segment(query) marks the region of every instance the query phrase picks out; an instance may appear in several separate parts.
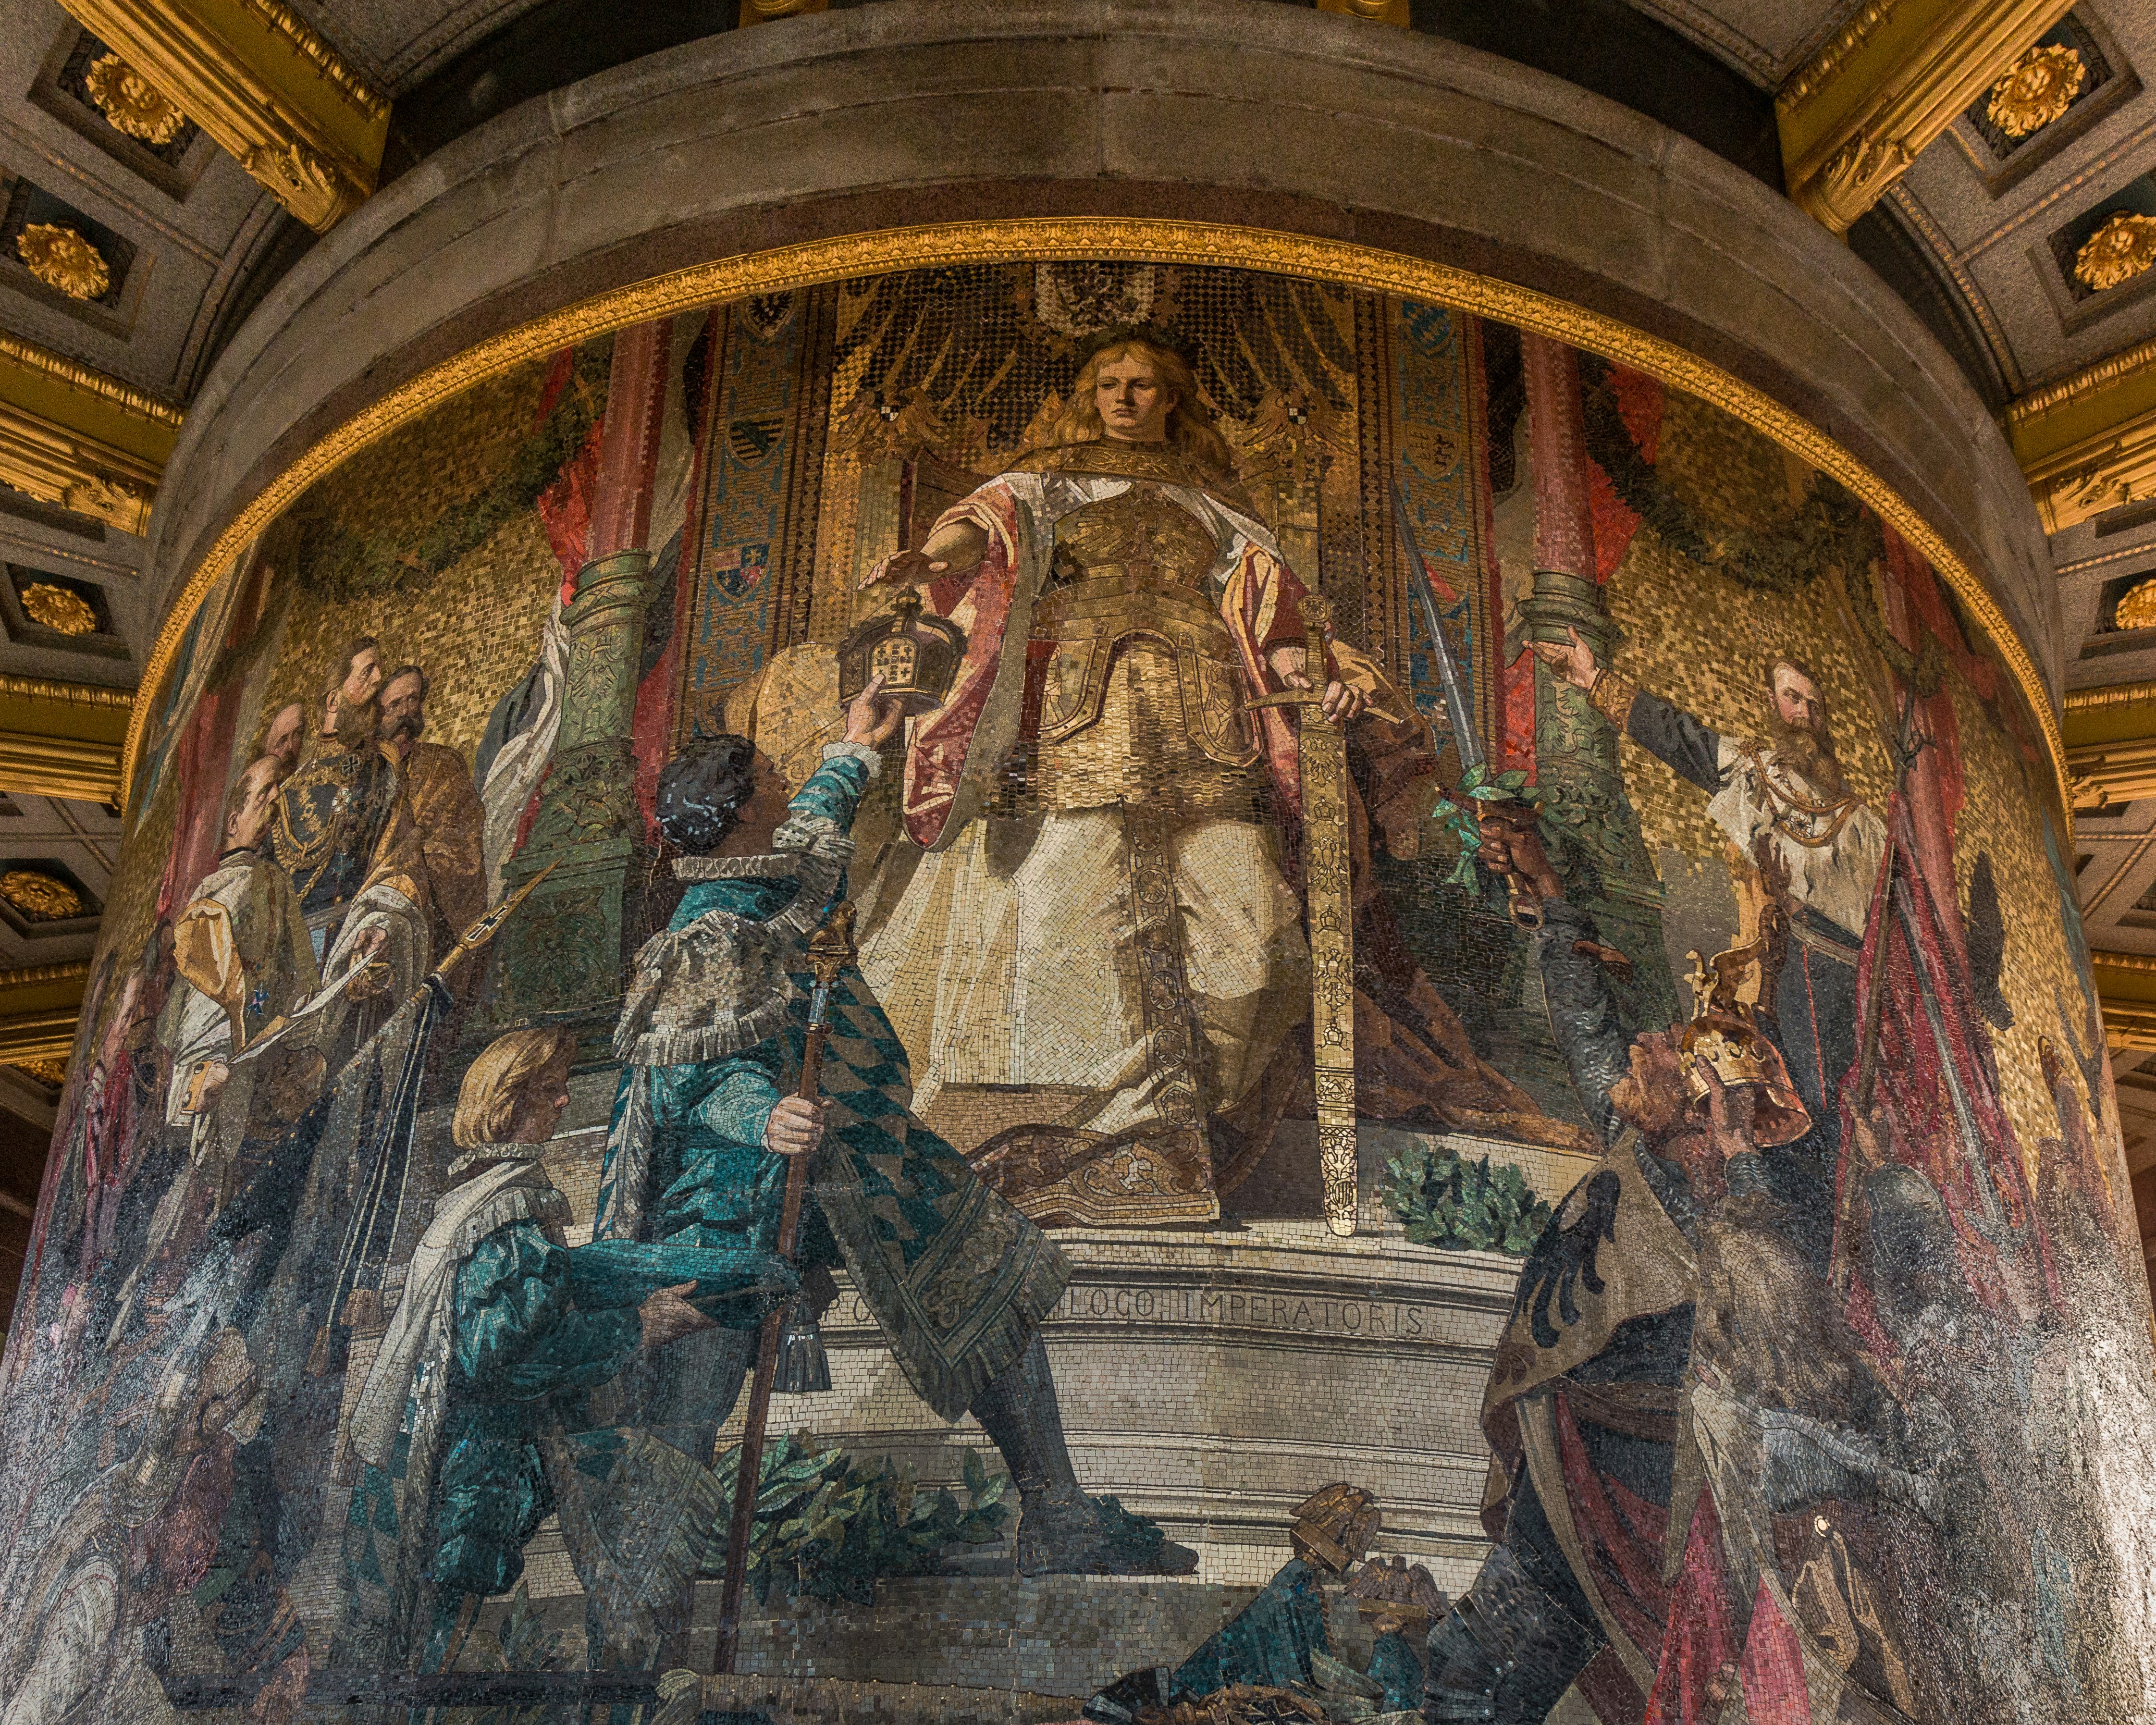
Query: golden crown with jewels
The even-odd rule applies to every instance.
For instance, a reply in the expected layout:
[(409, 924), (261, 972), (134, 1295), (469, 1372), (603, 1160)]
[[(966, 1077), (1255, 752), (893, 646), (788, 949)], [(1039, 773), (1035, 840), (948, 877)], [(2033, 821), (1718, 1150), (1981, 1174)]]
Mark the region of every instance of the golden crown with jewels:
[(840, 701), (850, 701), (876, 675), (883, 676), (882, 694), (901, 700), (908, 716), (916, 717), (935, 710), (947, 698), (966, 649), (967, 637), (957, 626), (938, 616), (924, 615), (921, 596), (911, 586), (901, 587), (889, 611), (857, 625), (838, 645)]

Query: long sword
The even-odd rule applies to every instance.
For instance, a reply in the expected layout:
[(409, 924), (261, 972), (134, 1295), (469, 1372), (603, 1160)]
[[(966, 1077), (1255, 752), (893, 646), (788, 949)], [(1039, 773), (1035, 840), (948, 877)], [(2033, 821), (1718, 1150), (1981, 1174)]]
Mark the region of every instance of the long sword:
[(1358, 1209), (1355, 1091), (1353, 919), (1349, 874), (1348, 783), (1345, 725), (1326, 716), (1321, 705), (1327, 680), (1327, 631), (1332, 614), (1329, 600), (1312, 591), (1300, 603), (1306, 629), (1306, 674), (1311, 687), (1265, 696), (1248, 703), (1249, 707), (1292, 706), (1299, 709), (1298, 763), (1302, 794), (1302, 866), (1312, 972), (1312, 1024), (1315, 1098), (1327, 1224), (1337, 1236), (1354, 1234)]
[[(1417, 603), (1432, 644), (1432, 654), (1464, 784), (1471, 791), (1478, 782), (1470, 777), (1479, 768), (1486, 780), (1489, 763), (1487, 752), (1474, 719), (1473, 709), (1458, 662), (1455, 658), (1435, 602), (1428, 565), (1420, 551), (1406, 503), (1404, 489), (1397, 481), (1393, 488), (1394, 511), (1403, 553), (1408, 563), (1408, 587)], [(1530, 927), (1540, 925), (1541, 914), (1534, 901), (1521, 895), (1522, 877), (1509, 870), (1504, 873), (1510, 914), (1517, 923)]]
[(1473, 767), (1487, 765), (1487, 753), (1473, 719), (1473, 711), (1457, 661), (1453, 655), (1432, 594), (1427, 564), (1421, 552), (1406, 504), (1404, 490), (1397, 482), (1392, 490), (1396, 524), (1409, 569), (1408, 588), (1417, 601), (1431, 644), (1446, 715), (1463, 774)]

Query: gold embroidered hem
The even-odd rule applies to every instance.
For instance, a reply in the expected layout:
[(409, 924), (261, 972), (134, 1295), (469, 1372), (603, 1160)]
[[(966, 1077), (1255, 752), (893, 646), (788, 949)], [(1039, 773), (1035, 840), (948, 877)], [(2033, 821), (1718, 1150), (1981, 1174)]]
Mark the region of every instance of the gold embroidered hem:
[(971, 1158), (981, 1179), (1037, 1225), (1122, 1227), (1203, 1224), (1217, 1219), (1221, 1213), (1214, 1186), (1209, 1140), (1202, 1127), (1179, 1127), (1118, 1138), (1080, 1128), (1025, 1124), (1009, 1129), (986, 1142)]

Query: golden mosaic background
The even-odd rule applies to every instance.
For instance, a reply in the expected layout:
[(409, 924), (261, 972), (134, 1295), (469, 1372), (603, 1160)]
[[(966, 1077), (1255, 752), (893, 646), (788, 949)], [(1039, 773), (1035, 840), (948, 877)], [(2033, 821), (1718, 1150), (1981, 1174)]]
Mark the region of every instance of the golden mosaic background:
[[(1823, 679), (1838, 752), (1851, 788), (1883, 813), (1892, 787), (1892, 766), (1856, 655), (1862, 650), (1843, 627), (1823, 625), (1821, 582), (1787, 595), (1743, 586), (1671, 551), (1643, 524), (1605, 588), (1606, 603), (1628, 637), (1616, 660), (1622, 671), (1717, 730), (1737, 736), (1762, 735), (1768, 717), (1767, 675), (1772, 659), (1786, 651), (1806, 660)], [(1702, 401), (1670, 390), (1666, 393), (1656, 474), (1711, 526), (1765, 531), (1787, 520), (1804, 492), (1809, 471), (1758, 433)], [(1651, 857), (1667, 847), (1701, 859), (1721, 859), (1727, 842), (1706, 814), (1707, 797), (1626, 737), (1620, 743), (1622, 771)]]
[[(470, 761), (495, 703), (527, 670), (562, 572), (535, 509), (514, 516), (484, 544), (407, 592), (339, 603), (295, 583), (280, 583), (284, 616), (249, 741), (287, 701), (316, 703), (331, 655), (356, 634), (378, 636), (385, 674), (404, 662), (422, 665), (430, 678), (427, 741), (453, 747)], [(355, 532), (421, 527), (486, 488), (533, 425), (550, 367), (539, 362), (477, 385), (455, 403), (355, 457), (307, 495), (305, 507), (325, 506), (336, 524)]]
[[(341, 601), (280, 576), (270, 616), (248, 667), (235, 738), (244, 754), (286, 701), (316, 703), (331, 654), (357, 634), (379, 637), (385, 669), (414, 661), (429, 672), (429, 737), (471, 758), (493, 706), (529, 667), (562, 570), (535, 509), (517, 513), (483, 544), (408, 591)], [(1643, 524), (1605, 587), (1607, 604), (1627, 637), (1617, 663), (1627, 674), (1721, 732), (1757, 736), (1765, 724), (1765, 666), (1784, 651), (1805, 659), (1821, 675), (1851, 787), (1883, 812), (1892, 788), (1891, 764), (1852, 639), (1815, 585), (1788, 595), (1743, 586), (1671, 551)], [(539, 359), (487, 380), (347, 460), (311, 490), (300, 505), (357, 533), (420, 527), (485, 490), (535, 424), (552, 361)], [(859, 358), (832, 377), (820, 483), (809, 638), (832, 641), (882, 600), (855, 591), (866, 567), (893, 543), (891, 480), (877, 476), (901, 446), (923, 441), (954, 463), (986, 474), (1011, 451), (985, 445), (978, 427), (927, 413), (900, 424), (862, 424), (855, 402)], [(1811, 470), (1772, 440), (1703, 399), (1666, 389), (1656, 449), (1656, 475), (1712, 527), (1768, 532), (1788, 520), (1813, 481)], [(1963, 894), (1979, 851), (1989, 850), (2004, 904), (2050, 907), (2057, 891), (2030, 812), (2041, 803), (2014, 746), (1956, 676), (1953, 682), (1968, 793), (1955, 838)], [(1253, 501), (1301, 568), (1316, 566), (1319, 510), (1352, 511), (1359, 480), (1352, 459), (1314, 458), (1328, 444), (1337, 459), (1353, 440), (1358, 378), (1351, 370), (1334, 376), (1347, 400), (1283, 438), (1281, 427), (1221, 418), (1248, 478)], [(2015, 1028), (1994, 1034), (2006, 1100), (2025, 1145), (2057, 1131), (2035, 1052), (2040, 1034), (2068, 1047), (2052, 1003), (2055, 986), (2076, 1001), (2081, 986), (2055, 918), (2010, 915), (2003, 986), (2018, 1015)], [(1677, 851), (1696, 879), (1712, 886), (1724, 873), (1725, 843), (1706, 814), (1707, 798), (1626, 738), (1620, 747), (1625, 783), (1651, 858)], [(168, 771), (121, 861), (106, 915), (106, 947), (132, 954), (147, 937), (172, 830), (177, 775)]]
[[(2058, 1050), (2075, 1091), (2088, 1108), (2101, 1144), (2117, 1142), (2117, 1117), (2105, 1118), (2101, 1098), (2089, 1096), (2071, 1059), (2083, 1028), (2061, 1024), (2056, 1001), (2078, 1012), (2084, 991), (2061, 920), (2065, 909), (2037, 823), (2041, 807), (2019, 755), (1958, 670), (1949, 665), (1947, 674), (1955, 711), (1965, 793), (1953, 834), (1958, 894), (1964, 908), (1979, 855), (1989, 852), (2006, 935), (1999, 988), (2016, 1016), (2010, 1029), (1990, 1030), (2005, 1104), (2019, 1136), (2033, 1184), (2040, 1139), (2058, 1137), (2059, 1120), (2038, 1059), (2038, 1038), (2047, 1035)], [(2102, 1167), (2117, 1199), (2133, 1209), (2122, 1163), (2107, 1158)]]

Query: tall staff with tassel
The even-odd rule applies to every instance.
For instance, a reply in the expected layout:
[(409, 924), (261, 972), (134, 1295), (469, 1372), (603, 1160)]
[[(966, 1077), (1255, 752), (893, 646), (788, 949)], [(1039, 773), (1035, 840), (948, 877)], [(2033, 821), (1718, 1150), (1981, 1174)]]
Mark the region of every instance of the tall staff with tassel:
[[(789, 1392), (829, 1388), (828, 1368), (814, 1329), (791, 1315), (791, 1304), (773, 1310), (762, 1321), (734, 1491), (721, 1604), (715, 1672), (722, 1675), (734, 1671), (738, 1651), (740, 1620), (772, 1394), (782, 1375)], [(832, 993), (840, 973), (857, 956), (853, 940), (855, 912), (851, 901), (842, 901), (808, 942), (807, 952), (814, 980), (797, 1096), (813, 1105), (819, 1100), (822, 1058), (829, 1029)], [(790, 1156), (776, 1245), (777, 1255), (791, 1263), (795, 1253), (809, 1156)]]

